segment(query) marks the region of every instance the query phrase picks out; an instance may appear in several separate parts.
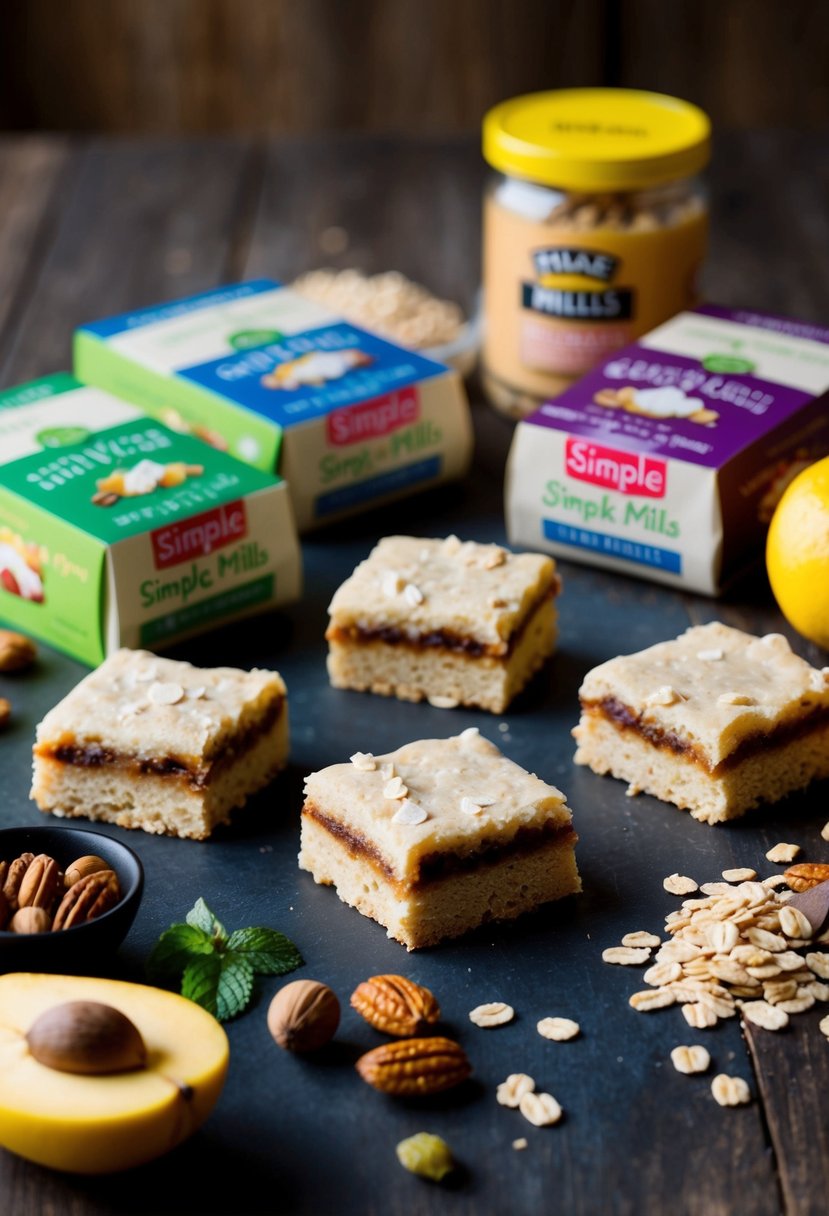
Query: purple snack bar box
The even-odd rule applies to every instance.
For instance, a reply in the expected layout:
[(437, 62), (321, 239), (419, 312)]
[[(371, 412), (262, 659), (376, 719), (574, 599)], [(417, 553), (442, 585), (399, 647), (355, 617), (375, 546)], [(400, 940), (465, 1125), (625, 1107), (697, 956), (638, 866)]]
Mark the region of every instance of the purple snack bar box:
[(506, 485), (507, 524), (511, 542), (574, 560), (713, 595), (761, 551), (772, 512), (788, 483), (806, 466), (829, 452), (829, 329), (746, 310), (708, 305), (680, 314), (611, 357), (561, 395), (518, 424), (509, 457)]

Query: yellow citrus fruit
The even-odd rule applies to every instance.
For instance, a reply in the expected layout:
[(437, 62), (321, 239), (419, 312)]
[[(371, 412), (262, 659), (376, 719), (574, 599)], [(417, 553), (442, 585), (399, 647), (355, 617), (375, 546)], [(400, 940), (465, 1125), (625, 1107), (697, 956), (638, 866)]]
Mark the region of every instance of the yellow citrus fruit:
[(806, 468), (787, 487), (774, 513), (769, 530), (766, 549), (766, 564), (771, 587), (780, 608), (791, 625), (805, 637), (829, 650), (829, 456)]

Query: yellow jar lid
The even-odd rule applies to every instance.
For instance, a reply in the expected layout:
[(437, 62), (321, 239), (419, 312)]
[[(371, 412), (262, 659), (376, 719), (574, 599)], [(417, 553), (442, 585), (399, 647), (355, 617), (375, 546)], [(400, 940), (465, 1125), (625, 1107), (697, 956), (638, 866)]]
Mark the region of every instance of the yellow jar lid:
[(607, 88), (580, 88), (523, 95), (498, 104), (485, 115), (483, 126), (483, 155), (490, 165), (507, 174), (554, 187), (584, 191), (643, 189), (696, 174), (706, 165), (710, 154), (710, 123), (706, 114), (693, 104), (666, 95), (644, 91)]

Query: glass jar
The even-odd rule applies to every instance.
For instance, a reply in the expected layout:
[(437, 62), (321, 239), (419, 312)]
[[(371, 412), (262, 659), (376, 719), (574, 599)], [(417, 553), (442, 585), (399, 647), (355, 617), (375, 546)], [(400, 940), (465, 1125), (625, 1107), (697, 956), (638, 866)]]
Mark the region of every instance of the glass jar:
[(707, 244), (707, 203), (698, 175), (709, 159), (710, 124), (705, 114), (692, 104), (661, 95), (630, 90), (578, 89), (528, 95), (498, 105), (484, 118), (484, 157), (497, 172), (487, 187), (484, 203), (482, 384), (491, 404), (513, 417), (525, 416), (612, 353), (696, 302), (696, 282)]

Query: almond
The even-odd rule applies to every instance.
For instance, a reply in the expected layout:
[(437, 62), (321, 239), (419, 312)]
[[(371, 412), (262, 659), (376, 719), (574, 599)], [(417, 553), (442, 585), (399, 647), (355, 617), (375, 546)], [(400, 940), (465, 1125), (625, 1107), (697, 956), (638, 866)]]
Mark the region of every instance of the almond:
[(351, 1006), (374, 1027), (381, 1032), (398, 1037), (416, 1036), (425, 1026), (435, 1024), (440, 1019), (440, 1008), (433, 994), (427, 989), (400, 975), (385, 974), (371, 977), (359, 985), (350, 998)]
[(471, 1066), (462, 1048), (455, 1042), (444, 1037), (412, 1038), (385, 1044), (361, 1056), (355, 1066), (362, 1079), (380, 1091), (395, 1096), (415, 1096), (432, 1094), (458, 1085), (471, 1075)]
[(0, 629), (0, 672), (6, 673), (20, 671), (30, 666), (35, 660), (37, 651), (34, 643), (28, 638), (21, 634), (10, 630)]

